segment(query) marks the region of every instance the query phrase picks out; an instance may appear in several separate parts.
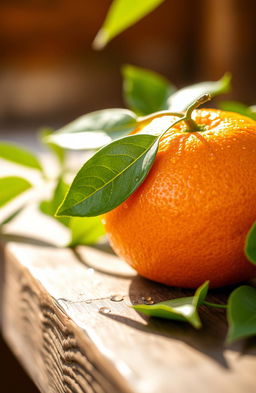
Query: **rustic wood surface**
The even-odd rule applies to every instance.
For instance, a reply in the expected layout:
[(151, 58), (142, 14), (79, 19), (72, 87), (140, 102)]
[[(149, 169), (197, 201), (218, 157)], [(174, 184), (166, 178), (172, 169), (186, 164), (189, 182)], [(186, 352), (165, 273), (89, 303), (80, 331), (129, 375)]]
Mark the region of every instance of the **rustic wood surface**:
[[(147, 318), (132, 309), (128, 305), (142, 302), (142, 297), (151, 296), (156, 302), (193, 293), (191, 291), (169, 288), (149, 281), (140, 277), (104, 245), (98, 248), (80, 247), (75, 252), (61, 247), (67, 240), (66, 229), (38, 212), (35, 206), (29, 206), (2, 235), (0, 283), (0, 310), (2, 330), (5, 339), (36, 384), (43, 393), (160, 393), (210, 392), (256, 393), (255, 373), (256, 369), (256, 352), (255, 341), (242, 342), (229, 346), (225, 345), (226, 324), (224, 311), (203, 309), (201, 313), (204, 327), (198, 331), (185, 324)], [(225, 301), (229, 290), (212, 290), (209, 299)], [(124, 296), (124, 301), (115, 302), (110, 299), (115, 294)], [(112, 311), (105, 314), (98, 311), (105, 306)]]

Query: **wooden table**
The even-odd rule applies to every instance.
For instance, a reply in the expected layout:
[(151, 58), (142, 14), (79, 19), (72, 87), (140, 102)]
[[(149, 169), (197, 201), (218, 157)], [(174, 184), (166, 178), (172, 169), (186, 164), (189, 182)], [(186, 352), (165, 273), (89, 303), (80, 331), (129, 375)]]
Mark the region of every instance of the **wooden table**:
[[(60, 247), (66, 240), (67, 234), (62, 226), (38, 212), (35, 206), (30, 206), (8, 229), (1, 250), (0, 293), (0, 313), (4, 338), (42, 393), (205, 393), (232, 393), (256, 393), (256, 357), (255, 341), (249, 346), (244, 342), (225, 347), (224, 341), (226, 330), (225, 313), (219, 309), (212, 312), (202, 308), (203, 329), (197, 331), (186, 324), (147, 318), (132, 309), (128, 305), (142, 302), (142, 297), (151, 296), (156, 302), (193, 293), (156, 284), (140, 277), (103, 245), (97, 248), (81, 247), (76, 252)], [(226, 298), (228, 291), (212, 291), (209, 299), (213, 301)], [(124, 300), (117, 302), (111, 300), (112, 295), (122, 295)]]

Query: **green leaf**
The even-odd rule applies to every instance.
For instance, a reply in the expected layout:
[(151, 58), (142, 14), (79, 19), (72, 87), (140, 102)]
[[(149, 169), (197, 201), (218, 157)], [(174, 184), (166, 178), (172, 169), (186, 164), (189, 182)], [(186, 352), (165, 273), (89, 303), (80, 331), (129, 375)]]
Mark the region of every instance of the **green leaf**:
[(64, 181), (61, 177), (59, 179), (53, 192), (51, 199), (43, 201), (39, 204), (39, 209), (40, 207), (41, 212), (52, 217), (53, 217), (63, 224), (63, 225), (68, 226), (69, 224), (70, 219), (66, 217), (55, 217), (55, 213), (57, 209), (61, 203), (67, 192), (69, 187)]
[(124, 98), (128, 107), (140, 115), (146, 115), (158, 111), (168, 109), (167, 99), (176, 89), (162, 76), (152, 71), (130, 65), (125, 65), (122, 70), (124, 81), (123, 87), (124, 93)]
[(101, 49), (112, 39), (126, 29), (141, 19), (152, 11), (165, 0), (128, 0), (114, 0), (109, 10), (103, 25), (97, 34), (94, 40), (93, 45), (94, 49)]
[(189, 322), (193, 327), (197, 328), (201, 328), (201, 322), (197, 311), (198, 307), (202, 304), (207, 294), (209, 285), (209, 281), (207, 281), (197, 289), (194, 296), (174, 299), (162, 302), (152, 305), (147, 305), (143, 304), (131, 306), (136, 310), (150, 316), (163, 318), (166, 319), (176, 320), (185, 322)]
[(193, 303), (195, 307), (202, 305), (208, 293), (210, 281), (207, 280), (197, 289), (194, 295), (194, 301)]
[(20, 207), (6, 217), (0, 224), (0, 228), (6, 225), (12, 221), (14, 219), (22, 212), (25, 207), (26, 206), (22, 206)]
[(128, 110), (115, 108), (113, 109), (107, 109), (93, 112), (80, 117), (59, 130), (55, 133), (46, 138), (46, 142), (55, 144), (64, 148), (78, 150), (93, 149), (97, 149), (109, 143), (114, 140), (123, 136), (134, 130), (137, 124), (137, 118), (135, 114)]
[(73, 217), (70, 219), (70, 223), (69, 227), (71, 232), (71, 241), (69, 246), (72, 247), (79, 245), (91, 245), (96, 243), (99, 239), (105, 235), (104, 227), (101, 221), (100, 217)]
[(252, 107), (247, 107), (247, 106), (239, 102), (235, 101), (224, 101), (218, 104), (219, 108), (225, 111), (235, 112), (240, 114), (251, 118), (254, 120), (256, 120), (256, 111), (251, 108)]
[(179, 90), (175, 94), (171, 95), (168, 101), (169, 108), (171, 111), (180, 112), (186, 111), (189, 106), (196, 100), (201, 96), (205, 94), (209, 94), (213, 97), (220, 94), (228, 92), (230, 89), (231, 75), (227, 72), (220, 80), (213, 82), (204, 82), (192, 85)]
[(64, 216), (96, 216), (111, 210), (116, 207), (129, 197), (138, 187), (143, 181), (151, 168), (157, 152), (159, 140), (157, 136), (142, 134), (136, 135), (128, 136), (113, 142), (99, 150), (92, 158), (87, 161), (77, 174), (63, 203), (58, 210), (57, 215)]
[(22, 193), (26, 191), (30, 188), (31, 188), (31, 184), (25, 179), (20, 177), (12, 176), (8, 176), (10, 177), (4, 177), (0, 178), (0, 207), (4, 206), (7, 203)]
[(229, 343), (239, 339), (256, 335), (256, 289), (247, 285), (243, 285), (235, 289), (231, 294), (228, 301), (228, 313), (227, 315), (228, 319), (229, 327), (227, 338), (227, 342)]
[(39, 161), (35, 155), (29, 151), (25, 149), (10, 143), (0, 142), (0, 158), (18, 164), (31, 168), (43, 171), (42, 167)]
[(54, 131), (53, 129), (44, 127), (40, 129), (40, 141), (48, 147), (48, 149), (54, 153), (59, 163), (61, 168), (63, 168), (65, 164), (66, 157), (66, 153), (64, 149), (60, 146), (50, 141), (51, 137), (54, 133)]
[(254, 264), (256, 264), (256, 222), (255, 222), (248, 233), (246, 238), (245, 247), (245, 253), (248, 260)]

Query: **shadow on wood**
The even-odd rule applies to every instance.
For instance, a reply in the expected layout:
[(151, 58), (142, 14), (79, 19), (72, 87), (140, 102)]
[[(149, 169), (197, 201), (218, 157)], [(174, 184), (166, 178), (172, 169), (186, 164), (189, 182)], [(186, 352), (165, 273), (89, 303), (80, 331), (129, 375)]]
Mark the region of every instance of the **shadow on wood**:
[[(113, 314), (106, 314), (106, 317), (127, 325), (133, 328), (150, 334), (159, 335), (182, 341), (196, 350), (211, 358), (218, 363), (222, 367), (228, 369), (229, 367), (224, 355), (224, 351), (226, 347), (225, 340), (227, 330), (226, 313), (224, 309), (214, 309), (203, 306), (201, 316), (203, 328), (198, 331), (188, 324), (180, 322), (173, 322), (158, 318), (152, 318), (140, 313), (139, 314), (147, 323), (146, 325), (135, 320), (124, 316)], [(178, 297), (189, 296), (193, 295), (194, 291), (192, 290), (177, 288), (171, 288), (151, 281), (138, 276), (132, 279), (129, 290), (129, 296), (132, 304), (137, 304), (142, 302), (141, 297), (151, 296), (156, 303)], [(245, 352), (251, 355), (256, 355), (256, 339), (250, 339), (242, 342), (229, 345), (230, 350), (237, 352), (238, 356), (242, 356)], [(228, 286), (228, 288), (211, 290), (208, 297), (211, 302), (226, 303), (229, 294), (233, 288)]]
[(43, 239), (34, 238), (30, 236), (25, 236), (20, 234), (10, 233), (1, 233), (1, 242), (5, 244), (5, 243), (12, 242), (26, 244), (34, 246), (47, 247), (51, 247), (56, 248), (56, 245), (47, 241), (41, 240)]

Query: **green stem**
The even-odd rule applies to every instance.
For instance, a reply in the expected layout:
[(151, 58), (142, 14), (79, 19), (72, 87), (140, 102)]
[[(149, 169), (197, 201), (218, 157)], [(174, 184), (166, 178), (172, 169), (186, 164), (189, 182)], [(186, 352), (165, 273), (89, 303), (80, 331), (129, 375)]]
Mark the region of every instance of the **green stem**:
[(175, 121), (163, 132), (161, 134), (159, 137), (159, 141), (165, 133), (170, 130), (173, 126), (182, 121), (186, 122), (189, 128), (187, 131), (190, 132), (198, 131), (198, 126), (191, 117), (193, 110), (197, 108), (197, 107), (210, 100), (211, 98), (210, 94), (205, 94), (191, 104), (188, 108), (185, 114), (185, 115), (180, 114), (180, 113), (175, 115), (180, 117)]
[(185, 119), (184, 120), (187, 125), (188, 129), (188, 132), (194, 132), (199, 130), (199, 128), (197, 124), (192, 118), (192, 112), (198, 107), (211, 99), (211, 96), (208, 94), (206, 94), (202, 96), (197, 100), (190, 105), (187, 110), (185, 115)]
[(173, 112), (166, 110), (155, 112), (149, 115), (141, 117), (139, 117), (137, 122), (140, 124), (140, 123), (144, 123), (145, 121), (149, 121), (159, 117), (166, 116), (175, 116), (179, 118), (169, 127), (162, 133), (160, 137), (162, 137), (168, 130), (181, 121), (184, 121), (187, 125), (187, 130), (188, 132), (192, 132), (199, 131), (199, 127), (196, 122), (191, 118), (193, 110), (211, 99), (211, 97), (209, 94), (205, 94), (191, 104), (188, 108), (185, 114), (185, 115), (181, 113), (177, 112)]
[(203, 301), (203, 302), (202, 304), (212, 307), (226, 309), (227, 307), (228, 306), (224, 304), (220, 304), (212, 303), (207, 301)]

